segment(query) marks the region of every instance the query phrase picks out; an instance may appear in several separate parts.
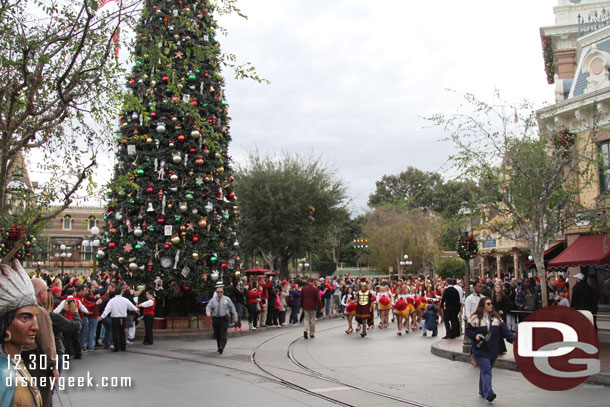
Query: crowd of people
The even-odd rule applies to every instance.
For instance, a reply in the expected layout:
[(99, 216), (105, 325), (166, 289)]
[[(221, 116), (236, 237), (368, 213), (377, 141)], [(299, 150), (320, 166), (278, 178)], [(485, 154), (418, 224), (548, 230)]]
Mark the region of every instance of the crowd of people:
[[(205, 312), (213, 319), (213, 326), (220, 355), (226, 344), (228, 326), (234, 322), (236, 331), (243, 330), (242, 321), (247, 317), (249, 329), (303, 324), (305, 339), (314, 338), (316, 320), (336, 315), (347, 321), (346, 335), (358, 331), (363, 338), (373, 329), (390, 329), (395, 324), (397, 336), (421, 331), (422, 336), (438, 336), (438, 323), (444, 323), (446, 330), (443, 340), (457, 338), (463, 332), (477, 344), (487, 337), (485, 346), (473, 348), (473, 362), (481, 369), (480, 394), (491, 401), (496, 396), (491, 389), (491, 370), (497, 355), (506, 352), (505, 339), (512, 342), (518, 321), (542, 306), (541, 282), (531, 277), (519, 282), (515, 279), (472, 279), (469, 283), (472, 293), (465, 297), (464, 280), (432, 278), (418, 276), (395, 280), (348, 276), (330, 277), (317, 279), (300, 277), (284, 281), (272, 276), (246, 276), (232, 281), (225, 297), (225, 288), (220, 283)], [(135, 340), (135, 325), (142, 319), (145, 327), (144, 344), (153, 345), (153, 323), (156, 305), (154, 290), (146, 291), (144, 286), (133, 287), (113, 276), (102, 274), (96, 278), (81, 276), (27, 275), (17, 261), (13, 268), (3, 265), (0, 277), (0, 332), (2, 343), (2, 357), (13, 362), (13, 370), (0, 370), (2, 376), (60, 377), (62, 364), (57, 362), (66, 357), (80, 359), (84, 353), (101, 349), (124, 352)], [(579, 273), (575, 277), (572, 298), (568, 298), (568, 283), (562, 276), (547, 278), (548, 305), (570, 306), (596, 313), (599, 294), (595, 279)], [(28, 392), (0, 392), (0, 406), (7, 397), (14, 399), (31, 399), (33, 405), (52, 405), (52, 385), (42, 385)], [(26, 369), (23, 362), (42, 356), (49, 362)]]
[(153, 291), (144, 291), (143, 287), (132, 288), (117, 277), (101, 277), (97, 279), (81, 276), (54, 277), (50, 275), (28, 276), (19, 263), (15, 262), (12, 268), (3, 264), (0, 276), (0, 332), (2, 344), (2, 357), (7, 361), (0, 366), (0, 376), (35, 378), (36, 386), (21, 386), (5, 387), (0, 393), (0, 406), (52, 406), (52, 380), (60, 377), (66, 358), (81, 359), (84, 353), (98, 349), (106, 349), (116, 352), (125, 351), (135, 338), (135, 323), (143, 319), (145, 327), (144, 344), (153, 345), (152, 329), (156, 302)]

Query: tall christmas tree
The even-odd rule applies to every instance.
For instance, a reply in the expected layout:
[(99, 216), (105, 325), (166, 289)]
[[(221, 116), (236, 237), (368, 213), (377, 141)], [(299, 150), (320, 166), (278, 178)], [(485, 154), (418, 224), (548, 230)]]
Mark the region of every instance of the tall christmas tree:
[(126, 281), (157, 288), (161, 296), (176, 296), (192, 290), (199, 298), (210, 295), (217, 281), (228, 282), (239, 270), (236, 235), (237, 211), (232, 185), (229, 145), (228, 106), (223, 94), (224, 81), (220, 71), (220, 48), (215, 36), (217, 28), (213, 15), (214, 6), (205, 0), (146, 0), (140, 22), (136, 30), (135, 65), (128, 79), (130, 94), (126, 99), (121, 115), (115, 174), (106, 215), (105, 238), (97, 256), (105, 270), (119, 271)]

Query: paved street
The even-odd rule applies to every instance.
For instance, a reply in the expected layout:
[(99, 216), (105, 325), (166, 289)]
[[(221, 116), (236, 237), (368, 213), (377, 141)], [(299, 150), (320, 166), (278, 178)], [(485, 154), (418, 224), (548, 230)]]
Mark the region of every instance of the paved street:
[[(80, 389), (71, 388), (60, 392), (55, 405), (74, 406), (144, 405), (148, 407), (159, 406), (213, 405), (234, 406), (323, 406), (328, 405), (363, 406), (367, 405), (466, 406), (489, 405), (477, 395), (478, 370), (463, 362), (453, 362), (430, 354), (430, 345), (439, 338), (422, 337), (420, 333), (397, 337), (394, 329), (375, 330), (365, 339), (354, 334), (347, 336), (343, 319), (319, 321), (315, 340), (303, 340), (301, 327), (274, 329), (250, 335), (230, 338), (224, 354), (218, 357), (214, 340), (159, 340), (152, 346), (133, 345), (127, 353), (92, 352), (85, 354), (81, 361), (72, 361), (67, 376), (86, 376), (89, 371), (99, 387)], [(517, 372), (494, 369), (494, 389), (498, 395), (494, 405), (561, 406), (610, 406), (610, 390), (606, 387), (586, 384), (567, 392), (546, 392), (531, 385)], [(131, 388), (101, 388), (101, 376), (115, 376), (132, 377)]]

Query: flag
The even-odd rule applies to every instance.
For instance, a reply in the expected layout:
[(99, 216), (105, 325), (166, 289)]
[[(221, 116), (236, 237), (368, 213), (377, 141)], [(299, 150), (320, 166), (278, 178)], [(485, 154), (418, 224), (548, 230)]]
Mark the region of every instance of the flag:
[[(118, 43), (120, 31), (120, 27), (117, 27), (112, 36), (113, 43), (114, 43), (116, 47), (114, 52), (117, 57), (119, 54), (119, 48)], [(102, 0), (98, 7), (99, 10), (109, 3), (115, 1), (120, 4), (120, 0)]]

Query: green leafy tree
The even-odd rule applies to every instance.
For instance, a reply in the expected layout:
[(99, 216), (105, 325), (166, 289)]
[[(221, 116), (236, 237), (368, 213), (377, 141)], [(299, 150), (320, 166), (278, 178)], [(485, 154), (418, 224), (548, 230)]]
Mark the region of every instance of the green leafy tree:
[(267, 264), (273, 266), (276, 257), (280, 262), (280, 274), (287, 275), (289, 260), (305, 249), (310, 252), (321, 249), (326, 246), (335, 226), (345, 221), (345, 207), (346, 200), (345, 187), (334, 171), (323, 164), (318, 158), (285, 154), (279, 158), (269, 156), (263, 157), (257, 154), (250, 154), (245, 164), (236, 171), (236, 191), (240, 199), (240, 249), (251, 256), (262, 256)]
[(368, 258), (371, 265), (379, 269), (386, 270), (390, 267), (398, 271), (399, 276), (403, 276), (400, 264), (404, 254), (408, 254), (409, 258), (413, 263), (408, 272), (425, 273), (432, 265), (440, 251), (439, 244), (443, 226), (442, 221), (437, 214), (431, 211), (423, 211), (419, 209), (409, 209), (402, 205), (382, 205), (367, 213), (363, 226), (363, 234), (369, 239)]
[[(112, 6), (100, 8), (96, 0), (78, 0), (70, 2), (52, 2), (37, 0), (5, 0), (0, 3), (0, 36), (3, 42), (0, 52), (0, 73), (2, 80), (0, 87), (0, 228), (3, 233), (15, 224), (19, 231), (10, 242), (11, 249), (2, 252), (2, 260), (7, 261), (20, 250), (22, 243), (31, 241), (32, 234), (39, 230), (44, 222), (61, 213), (72, 201), (80, 189), (87, 184), (89, 194), (96, 185), (87, 182), (95, 165), (98, 149), (108, 149), (113, 138), (109, 128), (120, 100), (121, 89), (116, 86), (117, 80), (122, 74), (115, 52), (117, 46), (112, 39), (119, 25), (130, 26), (139, 1), (126, 0)], [(18, 170), (25, 165), (23, 159), (34, 161), (39, 169), (48, 175), (48, 181), (40, 184), (35, 191), (20, 180)], [(12, 211), (18, 201), (28, 202), (20, 211)]]
[[(588, 137), (584, 136), (577, 143), (558, 143), (559, 129), (554, 137), (539, 137), (534, 110), (529, 102), (514, 106), (507, 103), (496, 93), (494, 101), (490, 103), (481, 100), (470, 94), (466, 95), (468, 110), (461, 110), (452, 114), (437, 114), (428, 119), (444, 128), (449, 134), (448, 139), (456, 145), (457, 152), (451, 159), (462, 177), (479, 185), (480, 193), (473, 205), (495, 215), (488, 223), (492, 230), (508, 238), (524, 242), (528, 245), (542, 281), (547, 277), (544, 262), (544, 249), (547, 242), (553, 239), (567, 227), (584, 218), (597, 219), (600, 212), (597, 208), (584, 208), (578, 200), (579, 194), (591, 185), (593, 170), (597, 168), (594, 145), (596, 126), (595, 114), (582, 113), (582, 117), (592, 117)], [(544, 306), (547, 302), (546, 284), (541, 284)]]
[(435, 274), (439, 276), (443, 279), (454, 277), (460, 277), (464, 275), (464, 261), (458, 258), (448, 258), (441, 261), (436, 265), (435, 270)]
[(223, 60), (217, 36), (220, 30), (214, 18), (216, 7), (209, 1), (189, 0), (178, 2), (146, 0), (136, 32), (134, 56), (135, 65), (127, 79), (129, 92), (123, 103), (117, 145), (115, 178), (110, 188), (104, 243), (98, 254), (107, 270), (117, 270), (129, 281), (153, 287), (163, 285), (160, 295), (176, 297), (192, 292), (197, 296), (210, 295), (216, 281), (228, 282), (239, 268), (237, 233), (238, 212), (233, 189), (232, 166), (228, 151), (230, 141), (228, 107), (221, 70)]

